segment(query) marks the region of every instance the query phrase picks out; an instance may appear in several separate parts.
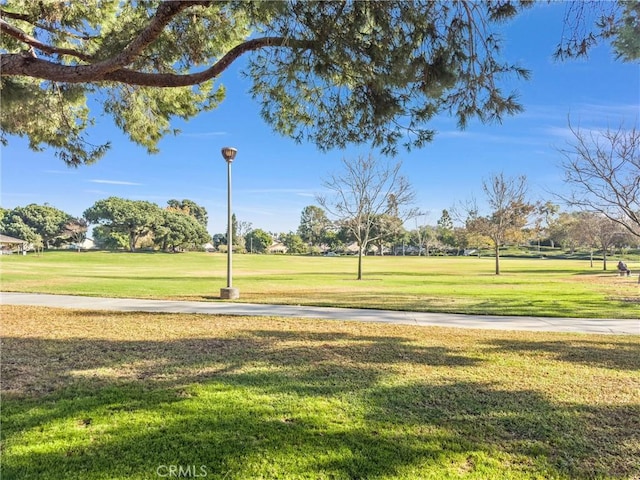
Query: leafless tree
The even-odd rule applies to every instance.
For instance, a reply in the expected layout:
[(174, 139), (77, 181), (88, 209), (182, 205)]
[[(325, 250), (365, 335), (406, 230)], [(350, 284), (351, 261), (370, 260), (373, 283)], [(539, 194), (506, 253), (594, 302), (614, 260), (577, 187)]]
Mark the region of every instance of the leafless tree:
[(562, 167), (565, 174), (565, 181), (574, 188), (569, 196), (558, 196), (569, 205), (588, 211), (597, 212), (607, 217), (612, 221), (618, 223), (633, 235), (640, 237), (640, 130), (635, 126), (629, 130), (621, 126), (615, 130), (609, 129), (602, 131), (583, 130), (568, 123), (574, 139), (567, 147), (559, 150), (563, 157)]
[[(422, 255), (423, 253), (427, 254), (428, 242), (427, 233), (428, 233), (426, 229), (427, 225), (427, 219), (430, 213), (425, 211), (424, 212), (420, 211), (422, 212), (417, 212), (414, 218), (415, 222), (415, 230), (412, 232), (415, 236), (418, 246), (418, 256)], [(421, 221), (421, 224), (418, 223)]]
[(354, 236), (358, 245), (358, 268), (357, 279), (362, 280), (362, 257), (369, 244), (376, 240), (374, 228), (380, 215), (393, 215), (403, 222), (416, 215), (417, 211), (413, 206), (415, 194), (408, 180), (400, 174), (401, 162), (395, 164), (381, 163), (371, 155), (366, 158), (361, 156), (354, 160), (342, 159), (343, 170), (339, 173), (330, 175), (321, 185), (329, 192), (328, 196), (322, 195), (317, 196), (317, 201), (322, 207)]
[(67, 238), (71, 241), (75, 243), (77, 251), (80, 252), (82, 243), (86, 238), (88, 228), (88, 224), (86, 220), (82, 218), (70, 218), (64, 226), (64, 230), (62, 236)]
[(571, 234), (579, 244), (589, 247), (591, 254), (591, 265), (593, 268), (593, 253), (594, 249), (601, 249), (603, 257), (603, 271), (607, 270), (608, 253), (618, 244), (623, 240), (627, 231), (618, 223), (599, 213), (587, 212), (578, 212), (575, 216), (576, 220), (571, 229)]
[(467, 228), (470, 232), (486, 236), (491, 239), (495, 256), (495, 274), (500, 275), (500, 248), (506, 241), (516, 239), (522, 234), (522, 230), (527, 222), (527, 218), (534, 208), (526, 199), (527, 185), (526, 177), (509, 178), (500, 173), (483, 182), (483, 188), (491, 213), (486, 216), (478, 216), (477, 210), (471, 211), (466, 223)]

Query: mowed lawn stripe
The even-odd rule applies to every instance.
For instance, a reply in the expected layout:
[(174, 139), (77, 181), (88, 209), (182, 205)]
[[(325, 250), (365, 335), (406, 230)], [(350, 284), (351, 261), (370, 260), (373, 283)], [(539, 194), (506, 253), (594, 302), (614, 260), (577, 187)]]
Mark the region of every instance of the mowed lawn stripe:
[[(589, 261), (579, 260), (528, 258), (502, 258), (502, 275), (493, 275), (493, 259), (472, 257), (366, 257), (364, 264), (364, 279), (355, 281), (357, 259), (352, 257), (324, 257), (269, 255), (235, 255), (234, 260), (234, 286), (240, 289), (242, 302), (390, 309), (475, 314), (640, 319), (640, 285), (635, 277), (621, 277), (612, 271), (603, 272), (600, 265), (591, 267)], [(3, 256), (0, 260), (3, 290), (14, 291), (101, 296), (219, 301), (220, 288), (226, 286), (226, 257), (221, 254), (194, 253), (174, 254), (155, 253), (59, 252), (25, 256)], [(632, 271), (640, 271), (640, 264), (628, 263)]]

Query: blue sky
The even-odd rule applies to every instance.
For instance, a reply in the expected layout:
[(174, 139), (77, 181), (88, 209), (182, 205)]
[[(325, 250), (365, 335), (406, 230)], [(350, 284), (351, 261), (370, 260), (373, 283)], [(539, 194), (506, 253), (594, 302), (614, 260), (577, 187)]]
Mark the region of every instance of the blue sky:
[[(205, 207), (209, 214), (209, 230), (211, 234), (226, 231), (226, 165), (219, 150), (225, 145), (239, 149), (233, 168), (233, 210), (239, 220), (251, 222), (253, 227), (275, 232), (296, 231), (303, 207), (315, 203), (315, 195), (321, 192), (322, 179), (339, 170), (341, 159), (370, 154), (371, 150), (366, 145), (323, 153), (312, 145), (295, 143), (272, 132), (259, 116), (259, 107), (247, 94), (250, 83), (239, 74), (240, 63), (224, 73), (220, 80), (227, 89), (227, 98), (219, 108), (188, 122), (175, 122), (182, 134), (161, 140), (159, 154), (149, 155), (146, 150), (131, 143), (113, 124), (112, 120), (95, 112), (97, 125), (91, 133), (95, 143), (110, 139), (113, 148), (96, 165), (69, 169), (49, 151), (37, 153), (29, 150), (24, 139), (11, 137), (9, 145), (2, 148), (1, 206), (8, 208), (34, 203), (51, 205), (77, 217), (96, 201), (111, 196), (152, 201), (164, 207), (169, 199), (190, 199)], [(417, 207), (431, 214), (419, 222), (435, 224), (442, 210), (473, 197), (482, 201), (482, 180), (501, 172), (508, 176), (527, 175), (531, 200), (553, 200), (552, 194), (566, 191), (557, 150), (568, 141), (567, 116), (571, 116), (572, 123), (586, 129), (618, 128), (623, 121), (627, 127), (638, 121), (640, 109), (640, 70), (638, 65), (616, 61), (608, 44), (594, 49), (587, 60), (555, 62), (551, 56), (561, 35), (564, 4), (539, 5), (503, 28), (504, 58), (533, 71), (531, 80), (506, 83), (506, 89), (517, 89), (526, 112), (504, 119), (503, 124), (487, 125), (472, 121), (465, 131), (457, 131), (454, 119), (440, 117), (430, 126), (438, 131), (434, 142), (420, 150), (400, 153), (393, 161), (403, 161), (402, 172), (411, 182), (417, 194)]]

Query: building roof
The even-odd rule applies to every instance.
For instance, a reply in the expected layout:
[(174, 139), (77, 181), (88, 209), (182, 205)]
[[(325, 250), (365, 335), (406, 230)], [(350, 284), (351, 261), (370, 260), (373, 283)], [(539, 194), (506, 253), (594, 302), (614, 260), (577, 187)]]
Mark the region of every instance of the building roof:
[(267, 250), (270, 252), (280, 252), (285, 253), (288, 251), (288, 247), (287, 247), (282, 243), (280, 242), (276, 242), (271, 245)]
[(17, 238), (2, 234), (0, 234), (0, 244), (25, 244), (29, 242)]

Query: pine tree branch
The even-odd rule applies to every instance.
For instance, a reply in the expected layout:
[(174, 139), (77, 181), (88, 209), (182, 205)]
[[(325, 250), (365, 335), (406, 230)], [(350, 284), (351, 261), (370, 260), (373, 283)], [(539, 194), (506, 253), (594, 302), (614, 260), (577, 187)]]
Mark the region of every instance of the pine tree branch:
[(190, 74), (170, 74), (148, 73), (121, 68), (114, 71), (86, 70), (92, 66), (74, 66), (62, 65), (50, 61), (17, 54), (0, 54), (0, 76), (24, 76), (43, 79), (56, 82), (73, 83), (112, 81), (133, 85), (163, 87), (179, 87), (199, 84), (216, 77), (229, 67), (232, 63), (245, 53), (267, 47), (278, 47), (308, 49), (314, 46), (316, 42), (304, 40), (298, 40), (282, 37), (263, 37), (249, 40), (233, 48), (209, 68), (201, 72)]
[(0, 32), (8, 35), (33, 48), (44, 52), (48, 54), (69, 55), (88, 62), (91, 60), (91, 57), (84, 54), (76, 50), (72, 49), (54, 47), (46, 44), (27, 34), (20, 29), (11, 25), (4, 20), (0, 18)]
[[(0, 63), (2, 70), (2, 75), (21, 75), (44, 79), (74, 83), (89, 82), (104, 80), (104, 76), (111, 72), (119, 70), (130, 64), (143, 52), (145, 48), (157, 39), (171, 19), (187, 8), (198, 5), (205, 6), (212, 4), (210, 0), (188, 0), (178, 1), (162, 2), (147, 25), (120, 54), (106, 60), (88, 65), (67, 66), (43, 60), (26, 57), (20, 54), (3, 54)], [(47, 45), (27, 35), (19, 29), (10, 25), (5, 20), (0, 20), (1, 31), (47, 53), (60, 53), (69, 54), (86, 61), (90, 61), (90, 57), (71, 49), (58, 49)]]

